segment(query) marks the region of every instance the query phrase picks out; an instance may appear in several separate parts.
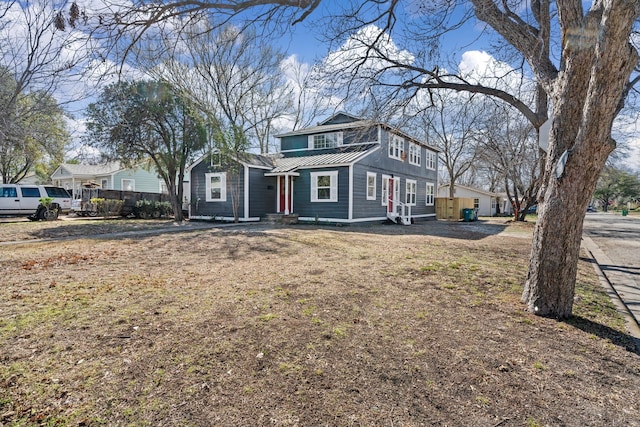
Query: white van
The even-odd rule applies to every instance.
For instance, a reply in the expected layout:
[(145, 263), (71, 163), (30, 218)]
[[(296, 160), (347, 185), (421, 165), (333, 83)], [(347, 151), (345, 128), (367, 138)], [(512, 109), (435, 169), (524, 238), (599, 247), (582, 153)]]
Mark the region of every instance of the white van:
[(72, 197), (66, 189), (60, 187), (35, 185), (5, 184), (0, 184), (0, 215), (34, 215), (40, 203), (40, 198), (53, 198), (53, 203), (57, 204), (56, 217), (58, 213), (67, 213), (71, 210)]

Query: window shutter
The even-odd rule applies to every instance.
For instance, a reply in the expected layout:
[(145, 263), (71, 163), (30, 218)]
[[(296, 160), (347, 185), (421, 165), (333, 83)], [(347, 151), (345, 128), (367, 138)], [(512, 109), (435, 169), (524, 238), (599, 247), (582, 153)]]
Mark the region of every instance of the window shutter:
[(317, 183), (318, 177), (312, 174), (311, 177), (311, 202), (314, 202), (318, 200), (317, 197)]
[(337, 173), (333, 175), (331, 175), (330, 183), (331, 187), (331, 201), (338, 201), (338, 175)]
[(226, 192), (227, 188), (226, 183), (226, 172), (221, 174), (220, 175), (221, 197), (221, 201), (226, 201)]
[(308, 135), (308, 149), (314, 149), (314, 136), (312, 135)]

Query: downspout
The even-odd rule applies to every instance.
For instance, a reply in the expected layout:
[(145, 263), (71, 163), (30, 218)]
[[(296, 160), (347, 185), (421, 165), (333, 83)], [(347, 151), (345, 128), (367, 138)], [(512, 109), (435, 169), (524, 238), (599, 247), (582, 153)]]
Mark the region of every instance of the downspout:
[(244, 219), (247, 220), (249, 219), (249, 169), (248, 165), (244, 165)]
[(285, 184), (285, 210), (284, 214), (287, 215), (291, 214), (290, 213), (289, 198), (290, 187), (289, 189), (289, 179), (290, 179), (288, 174), (285, 174), (285, 180), (284, 178)]
[(349, 192), (348, 213), (348, 220), (352, 220), (353, 218), (353, 167), (353, 163), (349, 165)]

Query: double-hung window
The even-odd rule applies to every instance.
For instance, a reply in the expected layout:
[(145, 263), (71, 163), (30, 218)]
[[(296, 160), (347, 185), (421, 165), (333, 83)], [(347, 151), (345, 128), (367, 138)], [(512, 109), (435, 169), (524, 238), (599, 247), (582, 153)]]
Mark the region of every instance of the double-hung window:
[(371, 172), (367, 172), (366, 196), (367, 201), (368, 200), (376, 200), (376, 179), (377, 177), (376, 173)]
[(415, 206), (416, 202), (416, 190), (417, 184), (416, 180), (407, 179), (406, 182), (406, 189), (405, 204)]
[(437, 165), (437, 153), (427, 150), (426, 153), (426, 168), (428, 169), (435, 170)]
[(311, 172), (311, 202), (338, 202), (338, 171), (329, 171), (327, 172)]
[(399, 160), (404, 160), (404, 139), (403, 139), (396, 135), (391, 135), (389, 141), (388, 155), (390, 159), (391, 158)]
[(426, 194), (425, 205), (428, 206), (433, 206), (434, 204), (434, 184), (430, 183), (426, 183)]
[(205, 174), (205, 180), (206, 202), (222, 202), (226, 201), (226, 172), (220, 173), (209, 173)]
[(416, 166), (421, 166), (421, 147), (417, 144), (413, 143), (409, 143), (409, 163)]
[(324, 149), (337, 147), (343, 145), (343, 132), (334, 132), (330, 133), (311, 135), (308, 136), (308, 149)]

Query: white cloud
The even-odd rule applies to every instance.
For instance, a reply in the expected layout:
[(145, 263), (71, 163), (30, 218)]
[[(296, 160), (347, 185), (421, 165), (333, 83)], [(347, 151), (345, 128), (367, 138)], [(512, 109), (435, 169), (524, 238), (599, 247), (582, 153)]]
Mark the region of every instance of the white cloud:
[(463, 53), (459, 66), (459, 72), (461, 76), (471, 83), (476, 84), (480, 84), (516, 94), (524, 94), (529, 93), (533, 96), (533, 81), (523, 75), (521, 71), (512, 67), (507, 63), (496, 60), (493, 56), (486, 52), (482, 51), (468, 51)]
[[(391, 65), (388, 58), (405, 64), (412, 64), (415, 58), (409, 51), (399, 49), (390, 36), (381, 29), (374, 25), (370, 25), (361, 29), (355, 34), (349, 37), (341, 47), (327, 56), (323, 62), (323, 68), (326, 68), (328, 72), (334, 70), (346, 70), (353, 71), (353, 67), (358, 66), (358, 70), (359, 74), (364, 75), (377, 72)], [(375, 45), (376, 51), (370, 48), (371, 45)]]

